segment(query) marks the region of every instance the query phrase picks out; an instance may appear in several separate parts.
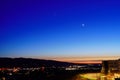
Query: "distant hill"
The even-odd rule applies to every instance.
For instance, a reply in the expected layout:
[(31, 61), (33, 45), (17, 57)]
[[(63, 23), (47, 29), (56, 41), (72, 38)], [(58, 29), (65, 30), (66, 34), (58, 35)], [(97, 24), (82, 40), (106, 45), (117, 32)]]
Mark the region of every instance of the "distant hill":
[(39, 67), (44, 65), (45, 66), (49, 66), (47, 67), (53, 66), (57, 66), (55, 67), (61, 66), (65, 66), (74, 65), (74, 63), (63, 62), (51, 60), (35, 59), (29, 58), (0, 58), (0, 67)]

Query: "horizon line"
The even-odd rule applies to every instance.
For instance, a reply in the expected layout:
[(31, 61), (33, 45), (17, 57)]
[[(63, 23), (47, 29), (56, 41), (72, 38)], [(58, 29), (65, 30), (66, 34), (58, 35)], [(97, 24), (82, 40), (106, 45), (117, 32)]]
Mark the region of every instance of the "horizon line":
[(42, 57), (37, 57), (39, 56), (35, 57), (36, 56), (32, 57), (3, 57), (6, 58), (26, 58), (39, 59), (49, 60), (60, 61), (64, 62), (77, 63), (83, 64), (84, 63), (102, 63), (103, 60), (115, 60), (120, 59), (120, 56), (90, 56), (78, 57), (72, 56), (74, 57), (67, 56), (69, 57), (44, 57), (46, 56)]

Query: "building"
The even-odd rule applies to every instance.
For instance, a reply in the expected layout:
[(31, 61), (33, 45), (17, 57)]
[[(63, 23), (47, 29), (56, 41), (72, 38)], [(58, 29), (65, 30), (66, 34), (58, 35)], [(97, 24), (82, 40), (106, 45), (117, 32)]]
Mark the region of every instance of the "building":
[(101, 73), (106, 74), (117, 72), (119, 72), (120, 70), (120, 59), (116, 60), (108, 60), (102, 61), (102, 68)]

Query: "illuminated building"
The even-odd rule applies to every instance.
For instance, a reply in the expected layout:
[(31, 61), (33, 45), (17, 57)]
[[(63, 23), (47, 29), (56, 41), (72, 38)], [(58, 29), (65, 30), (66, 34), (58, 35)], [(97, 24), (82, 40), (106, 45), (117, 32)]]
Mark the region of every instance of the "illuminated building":
[(118, 60), (108, 60), (102, 61), (102, 68), (101, 73), (106, 74), (117, 72), (119, 72), (120, 70), (120, 59)]

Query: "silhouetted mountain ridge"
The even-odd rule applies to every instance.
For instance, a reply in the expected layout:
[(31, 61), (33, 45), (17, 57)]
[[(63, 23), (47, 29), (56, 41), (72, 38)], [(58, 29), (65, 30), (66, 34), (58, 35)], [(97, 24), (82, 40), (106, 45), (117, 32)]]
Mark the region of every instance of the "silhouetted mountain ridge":
[(61, 66), (65, 66), (74, 65), (74, 63), (63, 62), (51, 60), (38, 59), (28, 58), (0, 58), (0, 67), (39, 67), (44, 65), (45, 66), (51, 67), (52, 66), (57, 66), (55, 67)]

